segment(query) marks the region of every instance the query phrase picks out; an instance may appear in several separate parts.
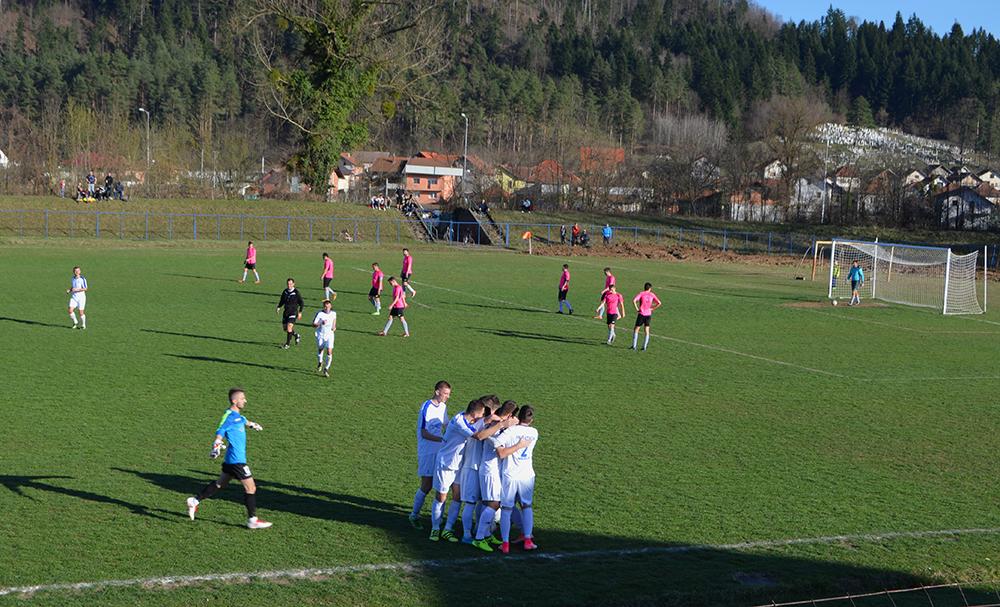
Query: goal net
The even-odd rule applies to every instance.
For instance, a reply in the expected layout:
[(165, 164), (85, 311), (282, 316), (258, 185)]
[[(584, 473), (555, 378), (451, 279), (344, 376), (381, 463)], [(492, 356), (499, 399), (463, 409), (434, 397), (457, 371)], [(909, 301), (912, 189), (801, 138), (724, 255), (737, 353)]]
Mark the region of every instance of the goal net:
[(949, 248), (883, 243), (836, 240), (832, 243), (828, 296), (832, 299), (850, 299), (852, 292), (850, 274), (853, 263), (857, 260), (864, 276), (864, 281), (859, 290), (860, 299), (876, 299), (894, 303), (938, 309), (945, 314), (982, 314), (985, 306), (985, 290), (981, 304), (976, 280), (979, 251), (962, 256), (952, 253)]

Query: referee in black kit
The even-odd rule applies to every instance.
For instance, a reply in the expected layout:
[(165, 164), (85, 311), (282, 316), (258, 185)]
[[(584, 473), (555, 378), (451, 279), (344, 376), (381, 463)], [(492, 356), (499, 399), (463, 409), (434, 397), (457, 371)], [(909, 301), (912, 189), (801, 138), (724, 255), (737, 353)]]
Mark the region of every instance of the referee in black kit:
[(301, 340), (301, 336), (295, 332), (295, 322), (301, 319), (304, 308), (304, 302), (300, 294), (296, 289), (294, 279), (288, 277), (287, 282), (287, 287), (282, 293), (280, 299), (276, 308), (276, 312), (281, 311), (282, 317), (282, 324), (286, 332), (286, 340), (283, 349), (289, 349), (293, 337), (297, 345)]

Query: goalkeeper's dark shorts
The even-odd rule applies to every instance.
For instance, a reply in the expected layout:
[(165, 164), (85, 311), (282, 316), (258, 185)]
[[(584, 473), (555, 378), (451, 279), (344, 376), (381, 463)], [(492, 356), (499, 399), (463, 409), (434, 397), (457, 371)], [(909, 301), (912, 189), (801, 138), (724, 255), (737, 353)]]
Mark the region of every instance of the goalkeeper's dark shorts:
[(242, 481), (253, 477), (250, 469), (246, 463), (222, 463), (222, 473), (230, 476)]

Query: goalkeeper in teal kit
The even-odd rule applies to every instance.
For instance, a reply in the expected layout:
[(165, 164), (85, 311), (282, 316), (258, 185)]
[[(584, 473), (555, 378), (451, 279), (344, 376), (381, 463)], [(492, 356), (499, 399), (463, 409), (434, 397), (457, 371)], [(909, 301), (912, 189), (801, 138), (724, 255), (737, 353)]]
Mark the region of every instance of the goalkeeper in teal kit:
[(210, 457), (215, 460), (224, 449), (226, 452), (221, 474), (218, 479), (205, 486), (198, 495), (187, 499), (188, 516), (193, 520), (201, 501), (208, 498), (227, 485), (232, 478), (238, 479), (244, 487), (245, 493), (244, 499), (248, 516), (247, 527), (251, 529), (269, 528), (273, 524), (256, 517), (256, 486), (247, 462), (246, 451), (246, 429), (250, 428), (257, 431), (263, 430), (262, 426), (243, 417), (241, 413), (246, 404), (245, 392), (239, 388), (232, 388), (229, 392), (230, 407), (226, 410), (216, 431)]

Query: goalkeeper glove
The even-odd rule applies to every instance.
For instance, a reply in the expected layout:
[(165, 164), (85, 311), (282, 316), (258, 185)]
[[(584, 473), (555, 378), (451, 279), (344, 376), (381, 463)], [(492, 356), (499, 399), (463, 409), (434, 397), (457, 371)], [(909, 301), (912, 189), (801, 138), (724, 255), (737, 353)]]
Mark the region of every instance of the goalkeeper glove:
[(225, 449), (225, 445), (221, 442), (214, 443), (210, 452), (210, 459), (217, 459), (221, 453)]
[(256, 431), (260, 431), (264, 429), (263, 428), (260, 424), (247, 420), (246, 425)]

